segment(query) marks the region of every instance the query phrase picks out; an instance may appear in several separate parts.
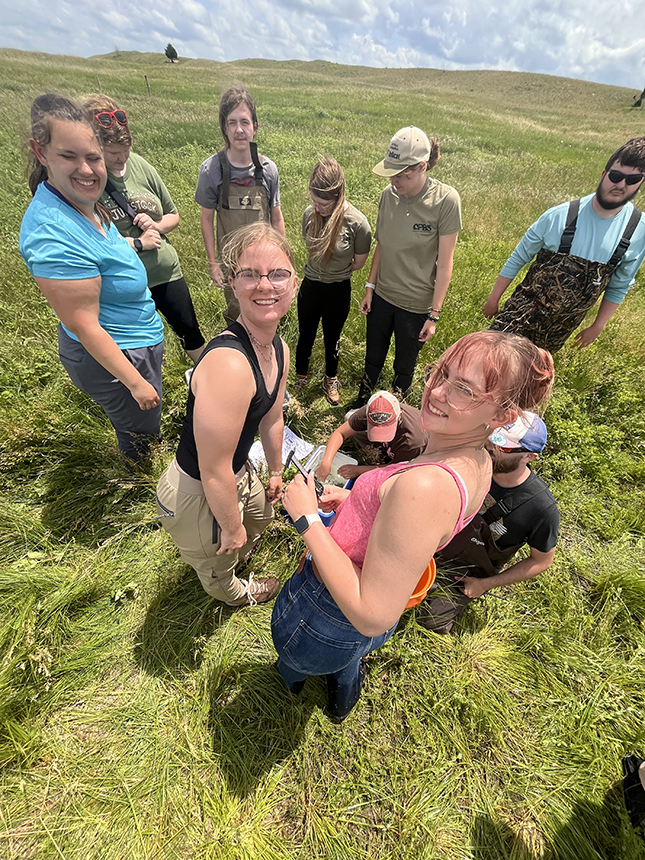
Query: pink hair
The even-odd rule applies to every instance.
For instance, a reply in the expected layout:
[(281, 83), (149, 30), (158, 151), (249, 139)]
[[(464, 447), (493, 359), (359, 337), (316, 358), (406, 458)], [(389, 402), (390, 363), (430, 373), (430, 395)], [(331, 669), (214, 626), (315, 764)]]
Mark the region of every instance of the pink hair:
[(486, 330), (465, 335), (443, 353), (436, 364), (443, 366), (456, 365), (461, 368), (467, 360), (479, 362), (485, 381), (485, 392), (503, 407), (521, 411), (529, 409), (534, 411), (550, 394), (554, 377), (553, 358), (548, 351), (536, 346), (526, 338), (517, 335), (496, 331)]

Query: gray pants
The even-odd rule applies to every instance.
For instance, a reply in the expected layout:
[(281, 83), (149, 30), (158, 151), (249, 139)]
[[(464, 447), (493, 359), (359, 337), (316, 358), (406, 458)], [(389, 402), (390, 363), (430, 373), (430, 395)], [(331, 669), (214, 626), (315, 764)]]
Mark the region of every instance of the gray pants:
[[(146, 456), (150, 443), (160, 438), (161, 403), (152, 410), (142, 410), (126, 386), (117, 379), (92, 357), (82, 344), (69, 337), (60, 324), (58, 330), (59, 357), (74, 385), (89, 396), (101, 406), (115, 430), (120, 451), (131, 460), (138, 461)], [(162, 341), (154, 346), (122, 350), (125, 356), (145, 379), (153, 386), (161, 398), (162, 391), (161, 368), (164, 346)]]

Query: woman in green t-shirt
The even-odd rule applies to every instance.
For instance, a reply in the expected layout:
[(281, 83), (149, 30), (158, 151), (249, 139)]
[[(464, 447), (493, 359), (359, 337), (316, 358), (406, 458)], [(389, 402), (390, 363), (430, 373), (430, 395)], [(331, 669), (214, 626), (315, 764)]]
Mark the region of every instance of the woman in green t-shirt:
[(401, 401), (406, 397), (412, 384), (418, 354), (424, 343), (433, 337), (452, 274), (454, 252), (461, 223), (460, 197), (454, 188), (427, 175), (439, 159), (439, 144), (435, 138), (430, 138), (419, 128), (409, 126), (399, 130), (391, 140), (386, 157), (373, 168), (373, 173), (391, 179), (380, 198), (375, 234), (376, 244), (365, 294), (359, 310), (367, 316), (365, 371), (357, 398), (348, 408), (356, 409), (365, 405), (377, 383), (388, 353), (393, 334), (395, 343), (393, 391)]
[(340, 336), (349, 313), (351, 296), (351, 273), (363, 267), (368, 257), (371, 243), (371, 229), (365, 216), (345, 199), (345, 181), (342, 167), (332, 158), (322, 157), (316, 165), (310, 178), (309, 189), (311, 204), (304, 213), (302, 227), (303, 235), (308, 251), (308, 257), (297, 301), (299, 333), (296, 355), (295, 391), (301, 391), (307, 381), (309, 363), (319, 323), (322, 322), (325, 351), (325, 375), (322, 386), (329, 404), (338, 405), (340, 399), (337, 374)]
[(139, 256), (147, 271), (149, 287), (156, 307), (180, 339), (187, 354), (195, 362), (200, 356), (205, 344), (196, 316), (189, 290), (182, 273), (177, 253), (165, 236), (180, 224), (177, 209), (165, 185), (157, 172), (144, 158), (131, 152), (132, 140), (126, 113), (112, 100), (104, 96), (96, 95), (87, 100), (83, 108), (98, 131), (108, 173), (108, 184), (101, 198), (118, 230)]

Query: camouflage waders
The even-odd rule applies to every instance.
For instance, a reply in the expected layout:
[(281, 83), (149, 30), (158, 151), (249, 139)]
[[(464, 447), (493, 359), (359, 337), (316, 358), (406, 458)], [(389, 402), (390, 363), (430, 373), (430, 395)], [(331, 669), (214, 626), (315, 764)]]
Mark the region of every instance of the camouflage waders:
[(622, 236), (610, 260), (606, 263), (583, 259), (569, 254), (575, 232), (580, 200), (570, 201), (566, 225), (558, 252), (541, 249), (521, 282), (496, 317), (490, 329), (524, 335), (538, 346), (554, 353), (559, 350), (603, 292), (629, 246), (631, 238), (641, 217), (641, 211), (635, 208)]
[[(254, 184), (250, 186), (230, 185), (230, 168), (225, 149), (219, 152), (218, 157), (222, 173), (222, 180), (217, 208), (217, 241), (218, 255), (221, 260), (226, 237), (240, 227), (261, 221), (270, 222), (270, 214), (266, 188), (263, 183), (263, 170), (255, 143), (251, 141), (250, 146), (253, 163), (255, 167)], [(226, 285), (224, 291), (227, 304), (224, 314), (225, 321), (229, 324), (237, 320), (240, 312), (239, 304), (231, 287)]]

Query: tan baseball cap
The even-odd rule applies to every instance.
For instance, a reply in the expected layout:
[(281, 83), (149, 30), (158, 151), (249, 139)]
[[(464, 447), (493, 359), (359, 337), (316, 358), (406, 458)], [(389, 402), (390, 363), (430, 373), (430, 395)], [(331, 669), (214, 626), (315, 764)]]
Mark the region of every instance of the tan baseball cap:
[(431, 151), (430, 143), (426, 134), (420, 128), (409, 126), (399, 130), (391, 139), (386, 157), (373, 168), (373, 172), (379, 176), (390, 177), (402, 172), (406, 168), (429, 160)]

